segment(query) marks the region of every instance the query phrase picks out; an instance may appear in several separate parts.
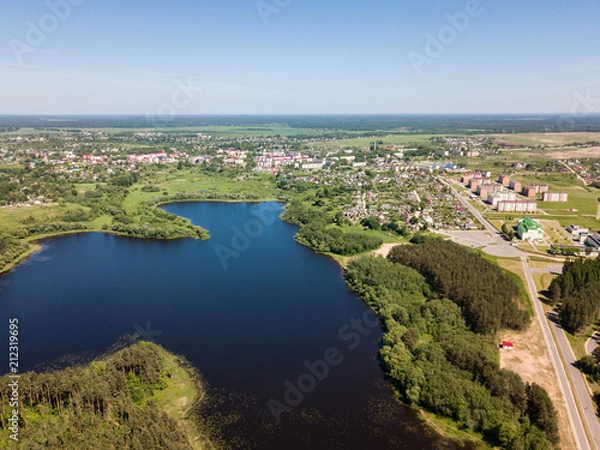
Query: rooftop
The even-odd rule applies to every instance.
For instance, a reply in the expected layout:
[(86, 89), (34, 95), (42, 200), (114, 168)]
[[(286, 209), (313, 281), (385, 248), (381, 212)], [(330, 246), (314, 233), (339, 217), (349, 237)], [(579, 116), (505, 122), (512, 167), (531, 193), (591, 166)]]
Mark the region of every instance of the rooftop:
[(518, 221), (518, 227), (522, 229), (522, 230), (526, 232), (532, 230), (543, 230), (542, 226), (536, 221), (530, 218), (531, 217), (526, 217)]

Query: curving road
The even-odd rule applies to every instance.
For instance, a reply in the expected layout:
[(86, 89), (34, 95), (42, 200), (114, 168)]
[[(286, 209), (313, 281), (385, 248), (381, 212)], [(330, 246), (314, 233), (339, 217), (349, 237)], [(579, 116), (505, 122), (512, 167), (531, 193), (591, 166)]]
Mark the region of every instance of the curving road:
[(592, 355), (593, 351), (600, 345), (600, 330), (597, 330), (588, 340), (585, 345), (586, 350), (587, 354)]
[[(530, 268), (528, 261), (529, 255), (510, 245), (502, 236), (483, 216), (478, 210), (451, 185), (444, 181), (440, 180), (449, 187), (457, 199), (470, 211), (492, 236), (499, 247), (494, 246), (485, 248), (484, 251), (488, 252), (488, 248), (494, 249), (494, 254), (501, 256), (517, 256), (521, 258), (522, 263), (530, 295), (547, 344), (559, 383), (560, 388), (566, 402), (569, 419), (578, 448), (582, 450), (600, 450), (600, 426), (588, 387), (587, 383), (582, 374), (575, 366), (576, 359), (564, 331), (554, 316), (548, 317), (549, 321), (543, 319), (546, 318), (532, 275), (539, 270)], [(590, 441), (586, 432), (586, 427), (593, 439)], [(552, 267), (548, 271), (556, 269)]]

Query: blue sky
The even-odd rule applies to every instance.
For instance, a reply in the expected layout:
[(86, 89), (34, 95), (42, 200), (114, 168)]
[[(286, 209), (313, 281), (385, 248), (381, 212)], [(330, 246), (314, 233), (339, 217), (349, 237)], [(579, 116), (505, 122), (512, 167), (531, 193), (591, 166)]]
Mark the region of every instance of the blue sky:
[[(4, 0), (0, 6), (0, 114), (157, 114), (424, 113), (535, 113), (600, 112), (600, 102), (589, 102), (587, 109), (578, 105), (578, 95), (600, 100), (600, 2), (594, 0), (543, 2), (539, 0), (431, 0), (426, 2), (381, 0), (264, 0), (261, 4), (272, 12), (260, 14), (257, 0), (176, 0), (171, 2), (154, 0), (66, 0), (32, 1)], [(453, 31), (446, 14), (467, 14), (470, 22), (460, 31)], [(438, 39), (442, 31), (441, 55), (425, 51), (430, 35)], [(61, 5), (63, 17), (57, 19), (52, 4)], [(415, 71), (416, 54), (425, 62)], [(41, 29), (41, 34), (30, 33), (31, 25)]]

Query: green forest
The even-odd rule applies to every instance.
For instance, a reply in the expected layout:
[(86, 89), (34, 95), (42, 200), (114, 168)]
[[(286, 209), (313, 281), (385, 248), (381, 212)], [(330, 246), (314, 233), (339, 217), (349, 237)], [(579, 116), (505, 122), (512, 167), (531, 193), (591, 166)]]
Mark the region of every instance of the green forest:
[[(347, 282), (381, 318), (385, 331), (381, 356), (384, 369), (389, 379), (403, 401), (454, 421), (460, 429), (476, 434), (489, 444), (507, 449), (531, 450), (550, 449), (558, 443), (557, 418), (555, 409), (546, 391), (536, 384), (525, 384), (517, 374), (499, 367), (499, 349), (490, 335), (472, 331), (465, 319), (472, 320), (472, 310), (458, 307), (459, 301), (448, 299), (436, 293), (445, 278), (441, 276), (435, 285), (430, 285), (427, 278), (412, 268), (391, 261), (401, 256), (396, 254), (390, 260), (379, 257), (362, 257), (351, 262), (345, 273)], [(443, 251), (436, 256), (442, 266), (449, 268), (456, 262)], [(493, 297), (484, 297), (478, 307), (486, 308), (488, 300), (494, 303)], [(429, 277), (434, 281), (432, 265), (428, 269)], [(510, 292), (513, 288), (508, 284), (504, 287)], [(499, 306), (489, 305), (490, 312)]]
[(384, 243), (380, 237), (357, 233), (345, 233), (339, 228), (333, 225), (334, 220), (325, 212), (303, 204), (297, 201), (292, 201), (287, 207), (282, 218), (301, 227), (295, 237), (297, 241), (320, 252), (349, 256), (354, 255), (379, 248)]
[[(54, 372), (40, 373), (30, 372), (22, 374), (19, 380), (20, 407), (19, 414), (19, 448), (34, 449), (78, 450), (91, 448), (98, 449), (109, 449), (156, 450), (160, 449), (185, 450), (209, 448), (203, 444), (208, 440), (189, 421), (180, 419), (168, 409), (166, 399), (173, 395), (180, 384), (186, 384), (195, 391), (197, 402), (203, 390), (196, 373), (183, 359), (170, 354), (156, 344), (141, 342), (107, 357), (86, 365)], [(0, 392), (0, 426), (4, 430), (0, 435), (0, 448), (10, 448), (9, 431), (11, 415), (9, 384), (9, 376), (3, 376)]]
[(553, 280), (549, 288), (549, 296), (552, 303), (556, 304), (560, 302), (562, 306), (559, 316), (562, 323), (568, 330), (575, 332), (582, 330), (597, 320), (600, 306), (600, 259), (584, 260), (579, 259), (572, 261), (567, 261), (563, 268), (563, 273)]
[(504, 328), (523, 330), (529, 326), (531, 318), (521, 303), (521, 293), (519, 287), (508, 274), (504, 273), (500, 267), (484, 258), (477, 252), (450, 241), (426, 240), (422, 244), (414, 246), (396, 246), (390, 253), (389, 257), (391, 261), (409, 266), (423, 274), (434, 292), (442, 298), (449, 298), (461, 308), (468, 324), (475, 333), (493, 334)]
[(30, 248), (29, 244), (13, 237), (9, 235), (0, 236), (0, 271), (2, 270), (20, 256), (27, 252)]

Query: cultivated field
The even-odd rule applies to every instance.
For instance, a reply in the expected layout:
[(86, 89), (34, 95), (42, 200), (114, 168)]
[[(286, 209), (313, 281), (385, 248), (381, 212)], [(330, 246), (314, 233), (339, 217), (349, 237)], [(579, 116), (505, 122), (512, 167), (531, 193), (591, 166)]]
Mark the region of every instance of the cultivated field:
[(542, 145), (540, 146), (560, 147), (575, 143), (580, 144), (584, 144), (590, 142), (600, 142), (600, 133), (576, 132), (568, 132), (564, 133), (531, 133), (509, 134), (505, 134), (483, 135), (489, 137), (493, 137), (496, 144), (534, 146)]

